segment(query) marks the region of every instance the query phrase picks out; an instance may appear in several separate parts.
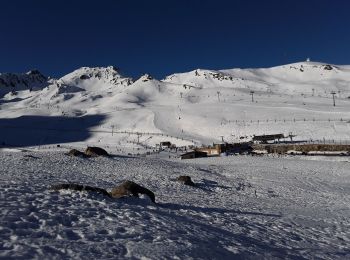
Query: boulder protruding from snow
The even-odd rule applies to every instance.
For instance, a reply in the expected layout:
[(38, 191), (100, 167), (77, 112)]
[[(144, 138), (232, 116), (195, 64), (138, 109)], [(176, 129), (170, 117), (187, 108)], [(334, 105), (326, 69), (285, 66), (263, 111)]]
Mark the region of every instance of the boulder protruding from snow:
[(196, 184), (192, 181), (190, 176), (180, 176), (175, 180), (185, 185), (192, 186), (194, 187), (195, 185)]
[(324, 65), (324, 70), (332, 70), (333, 68), (331, 65), (327, 64), (328, 65)]
[(88, 156), (84, 153), (76, 149), (71, 149), (67, 154), (67, 155), (79, 157), (86, 157)]
[(155, 196), (153, 192), (148, 189), (143, 187), (136, 183), (132, 181), (127, 180), (120, 185), (112, 189), (111, 193), (109, 194), (114, 198), (119, 198), (123, 197), (132, 196), (138, 197), (140, 193), (141, 194), (144, 194), (148, 196), (154, 204), (155, 202)]
[(50, 187), (50, 190), (57, 191), (63, 190), (67, 190), (91, 192), (101, 194), (109, 197), (118, 199), (124, 197), (130, 196), (139, 197), (139, 194), (143, 194), (149, 197), (154, 204), (155, 202), (155, 196), (153, 192), (146, 188), (145, 188), (134, 182), (127, 180), (120, 185), (112, 189), (110, 193), (105, 190), (106, 189), (91, 186), (72, 183), (57, 184)]
[(102, 148), (98, 147), (87, 147), (86, 151), (85, 149), (85, 154), (88, 156), (94, 157), (101, 156), (109, 156), (108, 152)]

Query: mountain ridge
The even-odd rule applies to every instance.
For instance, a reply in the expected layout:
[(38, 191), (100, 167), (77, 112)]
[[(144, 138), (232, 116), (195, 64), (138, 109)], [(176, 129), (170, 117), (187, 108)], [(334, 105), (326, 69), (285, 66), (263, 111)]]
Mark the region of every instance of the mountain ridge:
[[(321, 63), (303, 62), (262, 69), (205, 70), (199, 69), (170, 75), (164, 79), (159, 80), (147, 74), (135, 79), (121, 75), (116, 67), (82, 67), (58, 79), (46, 77), (39, 72), (21, 74), (25, 79), (33, 81), (33, 87), (21, 84), (14, 87), (0, 87), (0, 117), (5, 118), (18, 118), (28, 115), (62, 118), (66, 117), (79, 119), (92, 116), (101, 115), (103, 119), (95, 124), (86, 124), (86, 131), (93, 131), (88, 139), (92, 142), (111, 143), (129, 143), (133, 140), (131, 133), (159, 133), (166, 137), (158, 135), (140, 139), (146, 144), (151, 146), (165, 139), (180, 145), (184, 145), (224, 141), (240, 141), (242, 136), (249, 137), (260, 134), (282, 133), (286, 135), (290, 133), (297, 134), (299, 139), (313, 139), (320, 138), (345, 140), (350, 139), (349, 125), (350, 99), (350, 66), (333, 65)], [(108, 136), (102, 131), (108, 132), (113, 128), (130, 135)], [(65, 128), (58, 123), (51, 123), (58, 129)], [(18, 141), (9, 134), (8, 139)], [(77, 124), (79, 128), (85, 126)]]

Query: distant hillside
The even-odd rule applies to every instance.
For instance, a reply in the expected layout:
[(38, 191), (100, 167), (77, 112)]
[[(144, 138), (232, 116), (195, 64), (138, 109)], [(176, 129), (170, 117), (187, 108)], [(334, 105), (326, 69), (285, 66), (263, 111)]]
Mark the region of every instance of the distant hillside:
[(20, 74), (12, 73), (0, 73), (0, 96), (11, 92), (15, 94), (15, 92), (19, 91), (28, 90), (32, 91), (33, 90), (39, 90), (48, 85), (49, 83), (49, 78), (48, 78), (42, 74), (37, 70), (32, 70), (28, 72)]
[[(27, 124), (27, 120), (15, 120), (23, 116), (29, 116), (35, 125), (39, 121), (42, 128), (59, 129), (66, 129), (69, 121), (69, 129), (84, 129), (85, 134), (78, 138), (69, 138), (69, 142), (89, 141), (110, 144), (127, 145), (136, 140), (144, 145), (153, 145), (165, 139), (180, 145), (197, 144), (225, 141), (236, 141), (249, 140), (254, 134), (293, 133), (301, 140), (319, 139), (350, 140), (350, 66), (342, 66), (311, 62), (303, 62), (270, 68), (257, 69), (204, 70), (200, 69), (188, 72), (171, 75), (162, 80), (158, 80), (147, 74), (138, 79), (134, 79), (121, 75), (116, 67), (80, 68), (58, 79), (53, 79), (43, 76), (38, 70), (22, 74), (5, 73), (0, 75), (0, 118), (14, 119), (5, 124)], [(63, 134), (59, 132), (47, 138), (44, 130), (39, 134), (34, 131), (30, 132), (39, 140), (51, 140), (45, 142), (64, 142)], [(14, 132), (2, 132), (3, 139), (18, 143), (22, 142), (18, 137), (26, 126), (16, 128), (18, 136), (14, 137)], [(42, 117), (56, 117), (47, 126)], [(66, 118), (79, 119), (76, 124), (71, 120), (60, 120)], [(85, 118), (98, 118), (94, 123)], [(30, 135), (24, 138), (35, 138)], [(107, 135), (113, 130), (113, 135)]]

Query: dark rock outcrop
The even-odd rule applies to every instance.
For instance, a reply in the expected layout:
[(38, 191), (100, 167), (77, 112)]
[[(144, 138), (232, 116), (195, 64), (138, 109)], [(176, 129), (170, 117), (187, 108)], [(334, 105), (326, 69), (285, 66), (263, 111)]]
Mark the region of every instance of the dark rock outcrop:
[(32, 70), (30, 71), (26, 73), (0, 73), (0, 87), (10, 87), (11, 92), (12, 91), (25, 90), (29, 90), (34, 88), (37, 89), (42, 89), (50, 84), (48, 83), (49, 78), (40, 73), (38, 70)]
[(180, 176), (175, 180), (185, 185), (191, 186), (195, 187), (193, 186), (196, 186), (194, 182), (192, 181), (190, 176)]
[(155, 196), (153, 192), (146, 188), (145, 188), (134, 182), (130, 181), (127, 180), (120, 185), (112, 189), (111, 193), (109, 194), (114, 198), (119, 198), (127, 196), (133, 196), (138, 197), (140, 193), (141, 194), (145, 194), (146, 195), (150, 198), (153, 203), (155, 203)]
[(57, 184), (50, 187), (51, 190), (56, 191), (65, 190), (82, 191), (91, 192), (103, 195), (108, 197), (117, 199), (130, 196), (139, 197), (139, 194), (145, 194), (150, 198), (153, 203), (155, 203), (155, 196), (153, 192), (146, 188), (145, 188), (134, 182), (127, 180), (120, 185), (112, 189), (110, 193), (104, 189), (96, 187), (85, 185), (71, 183), (69, 184)]
[(90, 78), (88, 75), (87, 75), (84, 74), (80, 76), (81, 81), (82, 80), (86, 80)]
[(324, 70), (332, 70), (333, 68), (331, 65), (327, 64), (328, 65), (324, 65)]
[(86, 154), (76, 149), (74, 149), (70, 150), (67, 154), (67, 155), (81, 157), (88, 157)]
[(99, 156), (109, 156), (109, 155), (106, 150), (103, 149), (99, 147), (87, 147), (86, 151), (85, 149), (85, 154), (88, 156), (96, 157)]

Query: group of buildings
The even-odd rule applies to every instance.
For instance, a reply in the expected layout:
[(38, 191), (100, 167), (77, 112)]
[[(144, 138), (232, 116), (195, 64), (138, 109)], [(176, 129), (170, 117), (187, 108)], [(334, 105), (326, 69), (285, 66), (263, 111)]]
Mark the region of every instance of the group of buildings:
[[(307, 144), (300, 141), (293, 141), (294, 135), (290, 134), (286, 136), (282, 134), (271, 134), (269, 135), (259, 135), (253, 136), (252, 140), (248, 142), (238, 143), (222, 143), (199, 147), (193, 147), (192, 150), (180, 155), (180, 159), (189, 159), (205, 157), (221, 156), (231, 154), (260, 154), (267, 153), (290, 154), (295, 155), (299, 154), (304, 155), (315, 155), (319, 154), (328, 155), (350, 155), (350, 145), (345, 145), (341, 146), (337, 145), (314, 145), (311, 147)], [(159, 147), (167, 147), (169, 148), (173, 146), (170, 142), (162, 142)]]

